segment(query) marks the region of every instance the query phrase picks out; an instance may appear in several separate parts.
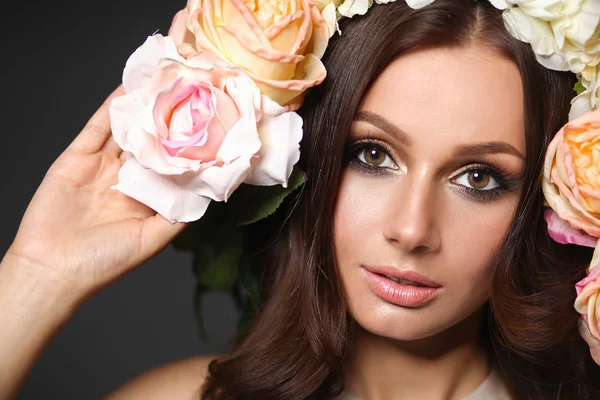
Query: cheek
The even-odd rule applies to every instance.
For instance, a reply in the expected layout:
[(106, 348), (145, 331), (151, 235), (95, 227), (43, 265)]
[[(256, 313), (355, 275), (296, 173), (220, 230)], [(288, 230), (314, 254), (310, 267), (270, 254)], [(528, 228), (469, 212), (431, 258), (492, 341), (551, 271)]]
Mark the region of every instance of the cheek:
[(337, 198), (334, 219), (334, 239), (338, 261), (342, 265), (346, 265), (345, 261), (357, 260), (358, 254), (362, 253), (369, 242), (375, 241), (381, 232), (380, 221), (386, 195), (386, 184), (373, 184), (373, 178), (366, 178), (353, 171), (348, 171), (344, 174)]
[(513, 193), (493, 202), (479, 204), (463, 199), (459, 196), (452, 196), (447, 200), (448, 204), (445, 210), (438, 210), (438, 224), (442, 237), (442, 250), (440, 256), (443, 260), (444, 271), (440, 271), (444, 279), (453, 285), (457, 289), (463, 287), (466, 296), (470, 290), (487, 296), (492, 280), (492, 262), (494, 257), (500, 249), (510, 225), (518, 197)]

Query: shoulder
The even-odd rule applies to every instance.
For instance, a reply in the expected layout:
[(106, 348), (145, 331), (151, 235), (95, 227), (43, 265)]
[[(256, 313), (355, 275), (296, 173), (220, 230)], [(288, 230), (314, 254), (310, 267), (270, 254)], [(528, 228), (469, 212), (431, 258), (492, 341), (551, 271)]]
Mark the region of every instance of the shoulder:
[(191, 399), (194, 398), (198, 400), (202, 383), (203, 384), (207, 374), (208, 365), (217, 356), (197, 356), (160, 365), (142, 373), (117, 388), (103, 399), (106, 400), (119, 400), (123, 399), (134, 400)]

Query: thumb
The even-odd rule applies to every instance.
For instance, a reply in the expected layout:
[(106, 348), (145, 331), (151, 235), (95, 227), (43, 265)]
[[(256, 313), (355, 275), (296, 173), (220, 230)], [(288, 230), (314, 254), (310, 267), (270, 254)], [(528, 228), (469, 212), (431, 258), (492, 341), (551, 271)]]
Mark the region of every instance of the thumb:
[(182, 222), (176, 222), (172, 223), (161, 215), (157, 213), (157, 214), (144, 220), (141, 230), (142, 230), (142, 254), (144, 254), (151, 257), (161, 251), (184, 230), (188, 223)]

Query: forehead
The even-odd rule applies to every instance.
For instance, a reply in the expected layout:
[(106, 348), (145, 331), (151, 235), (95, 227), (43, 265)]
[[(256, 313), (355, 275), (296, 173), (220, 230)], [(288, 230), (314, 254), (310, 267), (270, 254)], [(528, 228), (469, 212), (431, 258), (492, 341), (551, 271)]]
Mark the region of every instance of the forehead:
[(416, 145), (433, 145), (447, 146), (493, 141), (505, 141), (524, 153), (525, 148), (524, 133), (523, 91), (521, 78), (517, 66), (507, 58), (478, 46), (427, 49), (403, 55), (392, 62), (375, 81), (363, 100), (360, 109), (378, 113), (408, 134)]

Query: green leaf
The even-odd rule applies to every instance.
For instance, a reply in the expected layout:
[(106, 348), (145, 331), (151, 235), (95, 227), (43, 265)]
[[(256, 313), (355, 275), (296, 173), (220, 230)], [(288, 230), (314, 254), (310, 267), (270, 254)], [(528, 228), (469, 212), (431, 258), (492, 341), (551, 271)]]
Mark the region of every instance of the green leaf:
[(586, 89), (583, 85), (581, 80), (579, 80), (575, 85), (573, 89), (576, 93), (578, 95), (584, 92)]
[(173, 243), (174, 247), (179, 250), (193, 251), (193, 259), (192, 266), (199, 283), (209, 289), (219, 291), (230, 291), (237, 278), (239, 265), (243, 253), (244, 235), (244, 228), (235, 225), (226, 203), (218, 202), (212, 202), (204, 215), (201, 219), (190, 224)]
[(210, 239), (206, 236), (198, 244), (198, 248), (194, 251), (193, 268), (199, 283), (211, 289), (226, 292), (231, 290), (238, 276), (239, 265), (243, 252), (243, 229), (229, 225), (221, 230), (213, 230), (214, 235)]
[(234, 211), (236, 221), (238, 226), (242, 226), (249, 225), (267, 217), (275, 212), (281, 204), (286, 196), (301, 186), (306, 180), (306, 175), (298, 167), (294, 167), (286, 188), (280, 185), (268, 186), (241, 185), (230, 199), (228, 203)]
[(212, 201), (207, 210), (202, 218), (189, 224), (180, 235), (171, 242), (175, 249), (180, 250), (193, 250), (197, 249), (200, 243), (205, 240), (210, 240), (213, 236), (215, 229), (227, 225), (234, 225), (227, 211), (227, 207), (226, 203)]

